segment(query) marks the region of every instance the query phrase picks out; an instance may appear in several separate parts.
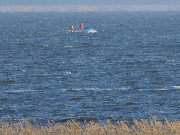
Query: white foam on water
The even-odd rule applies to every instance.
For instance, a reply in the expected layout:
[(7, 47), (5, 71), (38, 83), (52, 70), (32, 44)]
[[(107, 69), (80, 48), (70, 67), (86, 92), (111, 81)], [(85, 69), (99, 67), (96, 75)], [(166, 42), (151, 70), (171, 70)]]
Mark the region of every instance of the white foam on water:
[(73, 48), (73, 46), (71, 45), (66, 45), (68, 46), (64, 46), (64, 48)]
[(139, 92), (148, 91), (166, 91), (170, 90), (166, 87), (162, 87), (164, 88), (150, 88), (138, 89)]
[(130, 86), (126, 87), (116, 88), (119, 90), (126, 91), (131, 89), (131, 87)]
[(97, 91), (110, 91), (114, 89), (112, 88), (95, 88), (97, 87), (93, 88), (94, 87), (90, 88), (83, 88), (84, 90)]
[(24, 69), (20, 70), (23, 72), (26, 72), (26, 70)]
[(168, 91), (169, 89), (165, 87), (163, 88), (158, 88), (154, 90), (161, 91)]
[(172, 86), (172, 88), (176, 89), (180, 89), (180, 86)]
[(17, 90), (9, 90), (4, 92), (7, 93), (25, 93), (34, 92), (38, 92), (39, 90), (25, 89), (19, 89)]
[(73, 73), (70, 71), (65, 71), (64, 74), (67, 75), (71, 75)]
[(84, 88), (76, 88), (66, 89), (64, 88), (60, 90), (65, 91), (70, 91), (68, 90), (80, 91), (111, 91), (116, 90), (123, 91), (127, 91), (131, 88), (130, 87), (126, 87), (114, 88), (105, 88), (91, 87), (86, 87)]

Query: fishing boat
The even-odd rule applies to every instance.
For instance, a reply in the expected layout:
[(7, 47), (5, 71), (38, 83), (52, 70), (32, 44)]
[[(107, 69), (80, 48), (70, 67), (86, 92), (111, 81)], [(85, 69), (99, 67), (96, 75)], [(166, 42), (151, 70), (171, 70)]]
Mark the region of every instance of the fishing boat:
[(84, 23), (81, 23), (80, 26), (79, 30), (76, 30), (74, 26), (75, 25), (71, 25), (68, 31), (68, 32), (72, 33), (76, 32), (74, 33), (81, 33), (79, 32), (84, 33), (95, 33), (99, 32), (95, 29), (91, 28), (85, 28), (85, 27)]

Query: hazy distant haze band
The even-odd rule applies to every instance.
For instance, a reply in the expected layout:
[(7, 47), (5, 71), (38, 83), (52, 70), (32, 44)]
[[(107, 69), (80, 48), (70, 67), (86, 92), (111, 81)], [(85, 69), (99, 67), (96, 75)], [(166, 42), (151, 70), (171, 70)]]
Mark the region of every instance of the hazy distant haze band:
[(6, 4), (10, 5), (15, 4), (20, 4), (18, 5), (24, 4), (28, 5), (33, 4), (37, 5), (37, 4), (41, 5), (52, 4), (57, 4), (55, 5), (60, 4), (95, 4), (93, 5), (101, 4), (99, 5), (104, 4), (165, 4), (170, 5), (168, 4), (173, 4), (175, 5), (180, 4), (180, 1), (178, 0), (0, 0), (0, 5), (2, 4)]
[(158, 4), (142, 5), (144, 4), (136, 5), (135, 4), (129, 5), (124, 4), (118, 5), (100, 5), (102, 6), (96, 5), (71, 5), (67, 4), (69, 5), (0, 5), (0, 12), (98, 12), (117, 11), (180, 11), (180, 5), (156, 5)]

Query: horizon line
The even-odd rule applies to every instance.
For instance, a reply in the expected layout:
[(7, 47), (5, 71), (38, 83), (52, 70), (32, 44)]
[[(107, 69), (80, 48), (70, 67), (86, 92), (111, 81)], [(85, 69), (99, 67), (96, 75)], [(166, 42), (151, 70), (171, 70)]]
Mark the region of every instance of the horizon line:
[(81, 5), (83, 4), (77, 5), (71, 5), (66, 4), (62, 5), (0, 5), (0, 12), (102, 12), (121, 11), (125, 11), (129, 12), (138, 11), (165, 11), (180, 11), (180, 5), (160, 5), (156, 4), (146, 5), (147, 4), (131, 5), (124, 4), (118, 5)]

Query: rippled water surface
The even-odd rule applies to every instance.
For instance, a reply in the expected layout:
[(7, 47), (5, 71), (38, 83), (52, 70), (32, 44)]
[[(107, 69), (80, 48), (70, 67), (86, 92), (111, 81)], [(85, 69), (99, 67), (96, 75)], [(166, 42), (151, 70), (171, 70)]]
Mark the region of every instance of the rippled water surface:
[[(62, 121), (69, 119), (89, 120), (90, 119), (104, 120), (108, 119), (117, 120), (127, 120), (145, 118), (149, 118), (153, 116), (162, 119), (175, 120), (180, 119), (180, 17), (180, 13), (172, 13), (92, 13), (78, 14), (64, 13), (39, 13), (35, 14), (25, 13), (0, 14), (0, 121), (8, 121), (25, 119), (37, 122), (45, 122), (49, 120)], [(67, 33), (68, 25), (75, 24), (77, 28), (80, 22), (84, 22), (88, 26), (98, 29), (98, 33), (94, 34), (76, 33)]]

